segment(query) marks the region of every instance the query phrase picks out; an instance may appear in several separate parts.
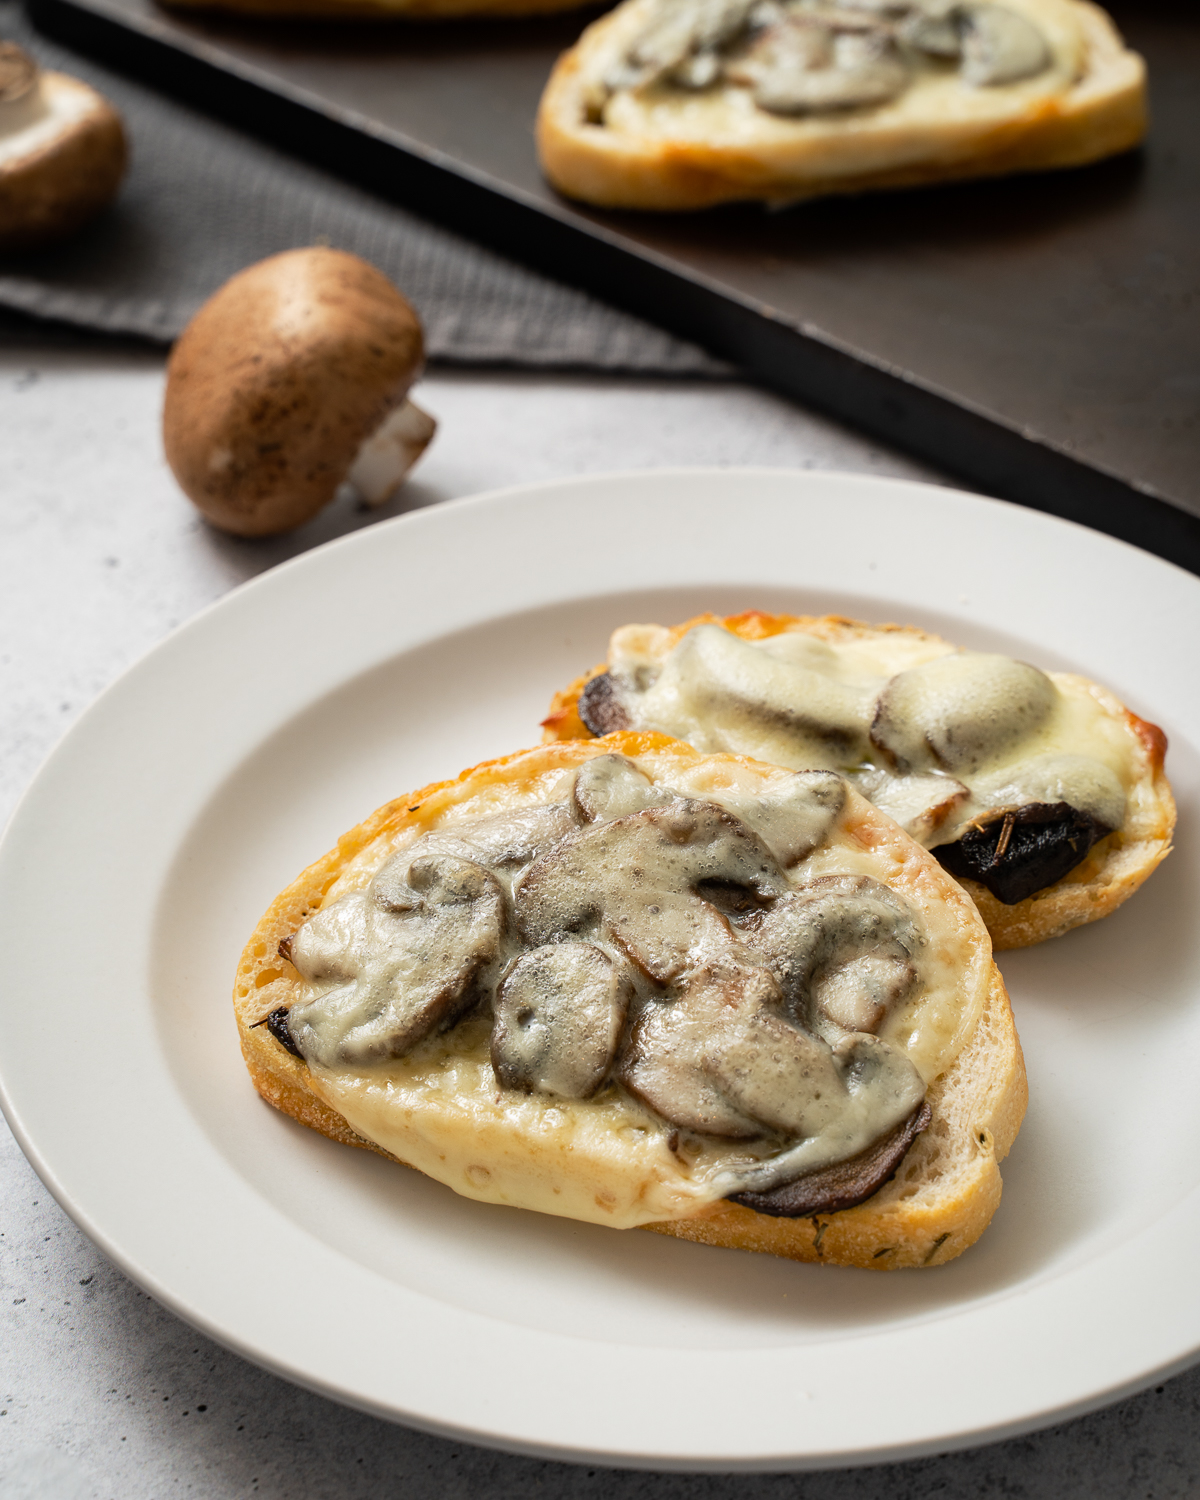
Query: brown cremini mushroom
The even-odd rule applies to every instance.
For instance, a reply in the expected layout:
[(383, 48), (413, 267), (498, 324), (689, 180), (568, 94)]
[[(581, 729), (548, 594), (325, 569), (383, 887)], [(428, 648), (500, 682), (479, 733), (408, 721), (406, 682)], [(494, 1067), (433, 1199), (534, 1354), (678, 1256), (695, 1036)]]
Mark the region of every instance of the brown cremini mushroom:
[(730, 1194), (731, 1201), (774, 1217), (798, 1218), (837, 1212), (865, 1201), (893, 1176), (914, 1140), (931, 1122), (932, 1112), (927, 1101), (922, 1101), (907, 1118), (856, 1156), (767, 1190)]
[(615, 962), (595, 944), (559, 941), (524, 953), (498, 988), (494, 1005), (495, 1020), (491, 1041), (491, 1059), (498, 1083), (504, 1088), (543, 1092), (567, 1098), (588, 1099), (602, 1086), (615, 1058), (632, 991), (632, 979), (627, 967)]
[(119, 187), (127, 162), (127, 142), (119, 114), (99, 93), (79, 80), (57, 72), (42, 72), (29, 54), (12, 42), (0, 42), (0, 251), (18, 251), (35, 248), (73, 233), (109, 203)]
[(347, 481), (371, 504), (380, 504), (394, 492), (433, 436), (435, 421), (405, 398), (423, 363), (423, 333), (415, 311), (384, 274), (355, 255), (314, 246), (273, 256), (233, 276), (197, 313), (176, 343), (168, 367), (163, 422), (165, 455), (182, 489), (212, 524), (242, 537), (273, 535), (309, 521)]

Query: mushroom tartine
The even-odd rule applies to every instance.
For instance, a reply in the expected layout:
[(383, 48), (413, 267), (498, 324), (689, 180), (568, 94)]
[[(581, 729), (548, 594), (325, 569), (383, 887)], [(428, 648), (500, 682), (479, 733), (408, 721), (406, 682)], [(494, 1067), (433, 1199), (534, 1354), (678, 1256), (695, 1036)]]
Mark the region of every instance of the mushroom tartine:
[(257, 1088), (271, 1103), (338, 1140), (383, 1152), (470, 1197), (622, 1228), (640, 1226), (707, 1242), (877, 1269), (943, 1263), (982, 1234), (1001, 1196), (998, 1163), (1015, 1137), (1026, 1102), (1023, 1066), (1006, 994), (975, 906), (930, 856), (833, 773), (787, 771), (734, 756), (706, 756), (664, 736), (628, 734), (525, 751), (384, 806), (277, 898), (246, 947), (234, 992), (244, 1056)]
[(1074, 674), (1051, 673), (997, 654), (963, 651), (921, 630), (895, 626), (873, 627), (838, 617), (773, 616), (754, 611), (722, 620), (709, 614), (675, 627), (630, 625), (612, 634), (608, 663), (558, 695), (545, 726), (548, 740), (604, 735), (616, 730), (651, 730), (678, 736), (705, 752), (734, 751), (795, 769), (818, 767), (837, 770), (932, 853), (973, 895), (997, 948), (1023, 947), (1105, 916), (1135, 891), (1169, 852), (1176, 810), (1164, 769), (1166, 737), (1095, 684)]
[(309, 521), (348, 481), (370, 505), (382, 503), (398, 488), (433, 436), (436, 422), (406, 397), (423, 366), (423, 336), (417, 313), (384, 274), (354, 255), (316, 246), (275, 255), (235, 275), (198, 311), (175, 345), (168, 367), (163, 419), (165, 455), (182, 489), (214, 525), (241, 536), (272, 535)]
[(820, 195), (915, 185), (1087, 163), (1132, 147), (1145, 132), (1144, 66), (1125, 46), (1105, 13), (1087, 0), (649, 0), (627, 0), (591, 26), (555, 67), (539, 110), (538, 137), (542, 165), (552, 183), (567, 195), (608, 208), (693, 209), (733, 200), (758, 199), (783, 203)]
[(91, 87), (63, 73), (42, 71), (28, 53), (13, 43), (0, 41), (0, 249), (17, 251), (42, 245), (71, 234), (96, 215), (115, 196), (125, 170), (128, 148), (121, 120), (114, 108)]

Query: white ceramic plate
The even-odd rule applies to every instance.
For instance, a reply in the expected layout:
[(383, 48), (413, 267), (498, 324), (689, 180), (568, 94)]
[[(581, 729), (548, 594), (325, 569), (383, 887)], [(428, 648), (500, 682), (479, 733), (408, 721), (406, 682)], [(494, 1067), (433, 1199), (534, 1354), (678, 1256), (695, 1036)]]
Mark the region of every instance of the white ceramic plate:
[[(704, 1469), (818, 1467), (918, 1454), (1016, 1433), (1096, 1406), (1189, 1364), (1200, 1350), (1195, 1248), (1200, 1244), (1200, 939), (1195, 918), (1200, 880), (1191, 816), (1200, 780), (1199, 581), (1125, 545), (1029, 511), (932, 487), (864, 477), (765, 471), (669, 471), (547, 484), (425, 510), (313, 551), (240, 590), (172, 636), (100, 698), (54, 753), (20, 806), (0, 851), (0, 1082), (8, 1120), (46, 1184), (77, 1222), (146, 1290), (214, 1338), (311, 1389), (430, 1430), (535, 1454), (623, 1464)], [(1032, 1106), (1005, 1171), (1004, 1205), (979, 1245), (943, 1270), (884, 1274), (817, 1268), (466, 1202), (429, 1180), (311, 1133), (259, 1102), (241, 1065), (228, 997), (239, 948), (278, 889), (382, 801), (536, 738), (552, 690), (601, 658), (615, 624), (755, 606), (914, 622), (961, 642), (1091, 674), (1167, 729), (1182, 816), (1179, 848), (1147, 888), (1107, 922), (1004, 960), (1028, 1060)]]

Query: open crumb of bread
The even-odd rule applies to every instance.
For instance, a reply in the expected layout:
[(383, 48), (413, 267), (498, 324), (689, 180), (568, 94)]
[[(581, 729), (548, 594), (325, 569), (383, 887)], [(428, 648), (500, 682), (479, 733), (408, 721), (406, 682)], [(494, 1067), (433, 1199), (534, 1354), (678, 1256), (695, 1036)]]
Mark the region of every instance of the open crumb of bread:
[[(735, 756), (706, 756), (662, 735), (616, 734), (603, 741), (557, 742), (489, 763), (390, 803), (345, 836), (278, 897), (257, 927), (238, 966), (234, 1002), (245, 1063), (260, 1094), (278, 1109), (339, 1142), (372, 1150), (423, 1171), (467, 1197), (809, 1261), (881, 1269), (942, 1264), (980, 1236), (1000, 1201), (999, 1163), (1017, 1134), (1027, 1098), (1023, 1062), (1007, 996), (976, 908), (927, 853), (833, 776), (800, 777)], [(766, 1183), (786, 1150), (808, 1151), (812, 1140), (771, 1145), (735, 1125), (681, 1122), (673, 1094), (657, 1095), (641, 1069), (652, 1051), (632, 1033), (675, 1016), (718, 970), (724, 975), (716, 1023), (699, 1041), (701, 1065), (725, 1092), (714, 1108), (758, 1111), (744, 1087), (759, 1062), (721, 1070), (721, 1049), (733, 1035), (719, 1010), (737, 1001), (722, 959), (661, 969), (649, 995), (645, 970), (612, 1050), (588, 1084), (530, 1081), (528, 1052), (505, 1052), (504, 1026), (514, 1026), (510, 990), (531, 953), (554, 961), (592, 940), (621, 962), (655, 966), (654, 944), (664, 941), (658, 904), (618, 917), (608, 906), (598, 929), (563, 915), (567, 928), (530, 936), (530, 899), (548, 863), (569, 856), (582, 860), (575, 898), (587, 904), (618, 868), (617, 906), (645, 875), (645, 861), (597, 863), (595, 837), (641, 837), (658, 818), (671, 848), (688, 839), (689, 820), (707, 818), (746, 834), (728, 808), (746, 812), (775, 893), (748, 897), (771, 917), (780, 902), (845, 890), (875, 892), (868, 962), (879, 965), (888, 943), (876, 921), (893, 909), (914, 955), (911, 985), (869, 1021), (876, 1035), (842, 1034), (838, 1056), (891, 1057), (922, 1100), (879, 1145), (906, 1135), (870, 1183), (839, 1200), (829, 1172), (801, 1173), (800, 1185), (819, 1183), (825, 1206), (802, 1212)], [(345, 992), (359, 940), (346, 937), (355, 911), (412, 912), (433, 853), (482, 847), (500, 837), (489, 866), (506, 891), (508, 940), (491, 975), (414, 1042), (380, 1043), (376, 1012)], [(707, 880), (687, 894), (709, 939), (734, 944), (760, 941), (762, 914)], [(541, 828), (548, 816), (574, 831), (515, 854), (511, 828)], [(328, 1040), (309, 1019), (335, 1004), (366, 1023)], [(626, 796), (634, 782), (648, 807), (635, 814), (597, 811), (589, 796)], [(819, 829), (770, 813), (799, 786)], [(687, 1047), (677, 1035), (662, 1057), (686, 1074)], [(322, 923), (344, 946), (333, 954), (310, 935)], [(768, 1020), (787, 1048), (796, 1038), (774, 1011)], [(831, 1173), (858, 1171), (870, 1151), (848, 1157)], [(758, 968), (752, 981), (775, 982)]]
[[(1075, 674), (1044, 673), (1062, 700), (1089, 714), (1092, 730), (1103, 740), (1074, 747), (1106, 755), (1122, 781), (1124, 812), (1067, 873), (1018, 900), (1002, 900), (977, 879), (955, 872), (978, 906), (997, 950), (1029, 946), (1110, 914), (1139, 888), (1169, 853), (1177, 812), (1164, 767), (1166, 739), (1161, 730), (1129, 711), (1107, 689)], [(627, 626), (614, 633), (610, 661), (620, 652), (637, 665), (625, 669), (654, 674), (683, 639), (698, 626), (718, 626), (743, 641), (760, 643), (797, 635), (853, 651), (862, 648), (881, 686), (888, 678), (918, 664), (951, 656), (956, 650), (949, 642), (913, 627), (868, 624), (836, 616), (804, 617), (749, 611), (731, 618), (705, 614), (673, 627)], [(849, 772), (858, 786), (904, 822), (887, 797), (904, 788), (904, 775), (888, 778), (884, 791), (871, 791), (871, 774), (849, 766), (854, 755), (816, 746), (810, 759), (805, 741), (793, 745), (788, 735), (748, 742), (744, 725), (709, 730), (700, 715), (687, 733), (684, 726), (624, 717), (625, 709), (608, 707), (607, 723), (588, 726), (580, 717), (581, 696), (607, 684), (608, 664), (602, 664), (555, 695), (544, 729), (547, 742), (591, 737), (598, 729), (623, 727), (668, 730), (699, 743), (711, 731), (724, 747), (793, 766), (822, 765)], [(960, 809), (931, 814), (918, 803), (906, 829), (928, 847), (945, 846), (956, 823), (980, 811), (977, 804), (966, 801)], [(799, 700), (788, 706), (801, 717), (806, 705)], [(872, 691), (868, 691), (865, 724), (870, 722)], [(873, 745), (865, 744), (866, 754), (880, 760)], [(1034, 739), (1030, 753), (1044, 748)]]
[[(1146, 125), (1144, 64), (1122, 41), (1105, 12), (1086, 0), (1007, 0), (1001, 5), (912, 0), (885, 7), (858, 0), (627, 0), (592, 25), (556, 65), (540, 104), (537, 133), (541, 163), (552, 184), (567, 196), (614, 209), (691, 210), (743, 199), (781, 204), (816, 197), (1081, 165), (1128, 149), (1141, 141)], [(1018, 28), (1034, 56), (988, 73), (971, 63), (978, 36), (997, 25)]]

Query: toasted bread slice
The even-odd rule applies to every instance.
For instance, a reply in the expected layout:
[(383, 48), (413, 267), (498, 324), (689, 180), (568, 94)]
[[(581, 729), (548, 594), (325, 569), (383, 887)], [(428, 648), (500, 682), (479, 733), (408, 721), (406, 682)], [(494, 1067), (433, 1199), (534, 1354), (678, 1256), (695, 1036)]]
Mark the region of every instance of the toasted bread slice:
[[(1169, 853), (1177, 812), (1164, 768), (1166, 738), (1161, 729), (1130, 712), (1106, 689), (1073, 674), (1046, 673), (1062, 695), (1088, 709), (1105, 738), (1104, 753), (1119, 765), (1125, 793), (1124, 818), (1114, 830), (1096, 841), (1082, 860), (1059, 879), (1008, 905), (977, 879), (958, 877), (980, 910), (997, 950), (1029, 946), (1108, 915), (1132, 895)], [(745, 641), (761, 641), (796, 632), (837, 647), (861, 646), (878, 656), (883, 677), (954, 652), (952, 644), (915, 628), (888, 624), (875, 626), (837, 616), (806, 617), (748, 612), (733, 617), (699, 616), (674, 627), (628, 626), (613, 636), (616, 644), (622, 637), (651, 672), (697, 625), (718, 625)], [(544, 726), (546, 741), (592, 737), (592, 732), (579, 717), (580, 698), (587, 684), (608, 672), (603, 663), (556, 695)], [(929, 848), (944, 843), (950, 824), (922, 825), (919, 820), (908, 824), (909, 831)], [(751, 749), (734, 733), (725, 735), (725, 749)], [(835, 759), (805, 761), (801, 758), (787, 764), (827, 764), (839, 769)], [(630, 724), (634, 728), (664, 728), (648, 722)]]
[[(783, 16), (786, 47), (762, 42), (764, 5), (716, 18), (711, 0), (628, 0), (589, 27), (553, 71), (540, 105), (536, 135), (543, 169), (555, 188), (570, 197), (612, 209), (691, 210), (743, 199), (783, 204), (819, 196), (906, 187), (1082, 165), (1132, 148), (1146, 130), (1145, 71), (1141, 58), (1126, 48), (1105, 11), (1085, 0), (1005, 0), (1003, 7), (958, 6), (959, 13), (1001, 10), (1031, 25), (1044, 40), (1045, 67), (1009, 82), (969, 83), (948, 60), (914, 51), (906, 39), (923, 6), (914, 0), (905, 23), (887, 19), (884, 6), (765, 0), (777, 29)], [(771, 96), (756, 58), (775, 45), (767, 63), (796, 54), (798, 26), (803, 40), (831, 16), (834, 29), (856, 18), (876, 23), (890, 69), (909, 68), (907, 86), (876, 103), (826, 108)], [(668, 7), (672, 16), (697, 14), (690, 42), (663, 41)]]
[(468, 1197), (817, 1262), (881, 1269), (942, 1264), (975, 1242), (995, 1211), (1002, 1190), (998, 1164), (1016, 1136), (1026, 1104), (1025, 1070), (1008, 1000), (982, 923), (973, 905), (925, 851), (854, 792), (841, 793), (817, 845), (788, 871), (800, 890), (825, 889), (841, 880), (879, 880), (920, 926), (923, 976), (915, 996), (876, 1028), (889, 1047), (901, 1048), (925, 1081), (924, 1112), (915, 1122), (890, 1178), (853, 1206), (792, 1216), (776, 1206), (768, 1213), (714, 1194), (712, 1173), (745, 1146), (678, 1127), (611, 1079), (593, 1096), (566, 1098), (497, 1083), (492, 990), (473, 997), (474, 1006), (401, 1057), (351, 1067), (306, 1060), (279, 1022), (314, 993), (292, 963), (297, 933), (316, 913), (342, 911), (358, 892), (379, 902), (377, 877), (424, 837), (467, 838), (479, 818), (516, 815), (572, 798), (579, 768), (625, 756), (656, 790), (748, 805), (797, 778), (738, 756), (706, 756), (662, 735), (616, 734), (603, 741), (560, 742), (491, 762), (387, 804), (343, 838), (274, 901), (247, 944), (237, 973), (234, 1003), (244, 1059), (258, 1092), (278, 1109), (339, 1142), (368, 1149), (419, 1169)]

